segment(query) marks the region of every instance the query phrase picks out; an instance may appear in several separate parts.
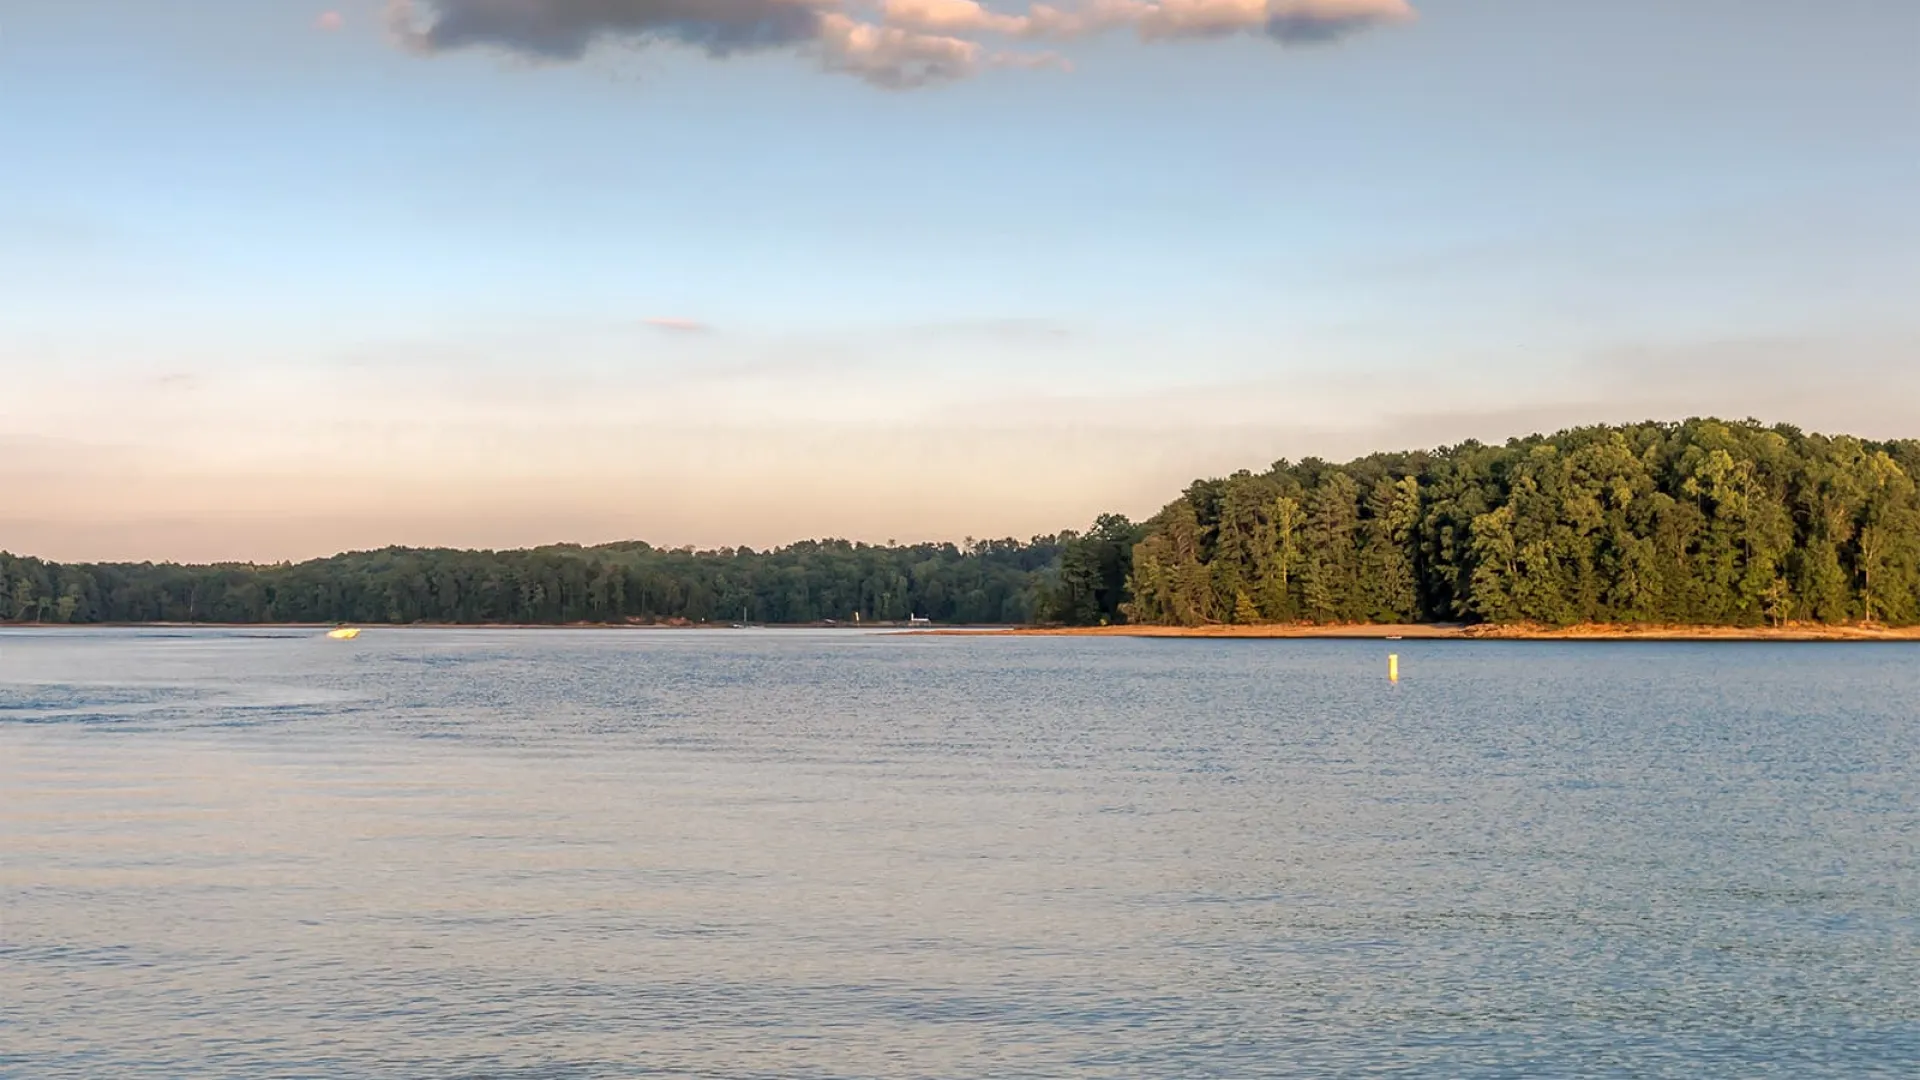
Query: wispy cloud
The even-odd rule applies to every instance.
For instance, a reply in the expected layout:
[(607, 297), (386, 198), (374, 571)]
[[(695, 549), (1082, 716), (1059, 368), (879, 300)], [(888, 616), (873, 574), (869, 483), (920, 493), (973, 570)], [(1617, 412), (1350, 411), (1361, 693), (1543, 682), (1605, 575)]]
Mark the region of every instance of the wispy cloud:
[(340, 30), (344, 25), (344, 16), (338, 11), (331, 10), (320, 13), (315, 19), (313, 25), (315, 29), (324, 32), (334, 32)]
[(195, 373), (174, 371), (161, 373), (153, 376), (149, 379), (149, 384), (154, 390), (169, 393), (187, 393), (200, 389), (204, 384), (203, 378)]
[(998, 38), (1020, 43), (1065, 42), (1129, 27), (1145, 43), (1245, 35), (1265, 37), (1286, 45), (1326, 43), (1382, 25), (1410, 21), (1417, 16), (1408, 0), (1087, 0), (1068, 8), (1038, 2), (1017, 13), (989, 8), (975, 0), (387, 0), (387, 25), (395, 41), (416, 55), (427, 56), (484, 46), (558, 63), (582, 58), (598, 43), (613, 41), (638, 46), (661, 42), (696, 49), (717, 60), (742, 53), (782, 50), (814, 58), (822, 70), (853, 75), (884, 89), (908, 89), (967, 78), (989, 67), (1072, 68), (1068, 60), (1056, 52), (990, 47), (984, 39)]
[(1032, 40), (1065, 41), (1132, 26), (1142, 40), (1153, 41), (1218, 37), (1236, 34), (1259, 34), (1287, 43), (1325, 42), (1383, 24), (1413, 20), (1415, 12), (1408, 0), (1089, 0), (1070, 9), (1035, 3), (1022, 15), (993, 10), (974, 0), (880, 0), (882, 21), (888, 25), (931, 33), (992, 34)]
[(690, 318), (670, 316), (654, 316), (643, 319), (645, 325), (667, 332), (679, 334), (702, 334), (711, 333), (713, 329), (709, 324)]

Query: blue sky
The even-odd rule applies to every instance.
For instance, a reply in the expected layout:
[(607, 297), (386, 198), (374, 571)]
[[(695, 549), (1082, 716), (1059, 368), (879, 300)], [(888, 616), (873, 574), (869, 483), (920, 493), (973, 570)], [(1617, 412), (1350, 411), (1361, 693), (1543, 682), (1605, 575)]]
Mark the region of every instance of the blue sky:
[[(1189, 478), (1316, 452), (1329, 457), (1612, 419), (1750, 414), (1872, 435), (1920, 435), (1920, 9), (1905, 0), (1518, 2), (1359, 0), (1272, 0), (1238, 31), (1260, 0), (1059, 7), (1109, 19), (1107, 32), (1040, 34), (1022, 6), (967, 12), (949, 8), (816, 3), (779, 47), (718, 59), (670, 41), (718, 0), (621, 0), (604, 8), (679, 14), (651, 39), (605, 34), (581, 57), (529, 54), (526, 35), (475, 22), (485, 0), (418, 2), (399, 36), (377, 2), (8, 0), (0, 21), (0, 413), (0, 547), (61, 557), (284, 558), (397, 542), (497, 546), (564, 540), (765, 545), (810, 535), (953, 539), (1078, 527), (1104, 508), (1149, 515)], [(904, 55), (970, 56), (909, 90), (855, 27), (892, 25)], [(1279, 44), (1262, 31), (1281, 7), (1346, 32), (1331, 42)], [(566, 0), (491, 0), (537, 18), (566, 13)], [(995, 66), (1012, 53), (1048, 56), (1036, 67)]]

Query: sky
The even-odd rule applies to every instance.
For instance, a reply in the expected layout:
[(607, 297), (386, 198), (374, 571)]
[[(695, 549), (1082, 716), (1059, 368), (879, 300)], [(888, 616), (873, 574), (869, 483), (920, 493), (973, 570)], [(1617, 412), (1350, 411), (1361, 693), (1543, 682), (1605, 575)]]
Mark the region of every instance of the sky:
[(906, 0), (0, 0), (0, 549), (60, 559), (281, 560), (394, 544), (499, 547), (639, 538), (666, 545), (771, 545), (814, 536), (909, 541), (1052, 533), (1110, 510), (1148, 517), (1192, 479), (1309, 455), (1336, 458), (1597, 423), (1721, 414), (1880, 437), (1920, 435), (1920, 4), (1891, 0), (1065, 0), (1054, 6)]

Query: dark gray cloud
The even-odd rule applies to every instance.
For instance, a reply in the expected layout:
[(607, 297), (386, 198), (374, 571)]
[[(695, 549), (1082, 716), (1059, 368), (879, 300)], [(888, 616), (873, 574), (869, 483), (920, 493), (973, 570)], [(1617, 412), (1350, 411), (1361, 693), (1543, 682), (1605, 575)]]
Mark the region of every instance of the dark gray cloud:
[(1020, 41), (1068, 41), (1132, 26), (1142, 40), (1164, 42), (1258, 33), (1290, 45), (1332, 41), (1373, 27), (1416, 17), (1408, 0), (1081, 0), (1069, 9), (1036, 2), (1023, 15), (986, 7), (977, 0), (388, 0), (387, 23), (400, 45), (423, 56), (470, 48), (491, 48), (547, 61), (580, 60), (600, 41), (664, 42), (697, 49), (715, 57), (781, 48), (814, 58), (822, 70), (851, 74), (884, 89), (908, 89), (967, 78), (987, 68), (1072, 68), (1065, 58), (1052, 52), (990, 50), (980, 39), (987, 36)]
[(811, 42), (821, 34), (821, 15), (817, 8), (797, 0), (420, 0), (394, 0), (388, 7), (389, 24), (404, 44), (418, 52), (435, 53), (473, 47), (493, 47), (542, 59), (573, 60), (581, 58), (597, 40), (609, 38), (667, 41), (697, 48), (715, 57)]
[[(1262, 35), (1282, 43), (1303, 45), (1330, 42), (1376, 27), (1411, 21), (1418, 16), (1409, 0), (1090, 0), (1075, 32), (1096, 31), (1118, 24), (1134, 23), (1145, 41), (1173, 41), (1214, 38), (1240, 34)], [(1066, 16), (1062, 26), (1073, 28), (1074, 20)], [(919, 0), (932, 3), (951, 3), (955, 0)]]
[(1296, 14), (1275, 16), (1269, 19), (1265, 26), (1265, 35), (1283, 44), (1294, 45), (1328, 44), (1376, 27), (1383, 21), (1383, 16), (1376, 14), (1359, 14), (1337, 17)]

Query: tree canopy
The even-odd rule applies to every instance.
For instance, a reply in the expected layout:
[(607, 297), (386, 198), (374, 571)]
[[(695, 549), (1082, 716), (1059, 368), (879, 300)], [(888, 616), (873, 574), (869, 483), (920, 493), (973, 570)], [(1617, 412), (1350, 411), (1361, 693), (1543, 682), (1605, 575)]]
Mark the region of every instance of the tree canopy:
[(502, 552), (393, 548), (280, 565), (58, 564), (0, 554), (0, 617), (18, 622), (83, 623), (111, 622), (564, 624), (569, 623), (906, 621), (911, 615), (952, 623), (1019, 623), (1033, 620), (1061, 551), (1058, 537), (885, 547), (834, 540), (800, 543), (770, 551), (662, 549), (638, 542), (589, 547), (566, 545)]
[(1428, 452), (1377, 454), (1339, 466), (1312, 459), (1195, 483), (1151, 520), (1133, 554), (1127, 615), (1139, 622), (1184, 625), (1272, 622), (1660, 623), (1747, 626), (1790, 621), (1920, 623), (1920, 443), (1808, 435), (1790, 426), (1693, 420), (1582, 428), (1490, 446), (1469, 442)]

